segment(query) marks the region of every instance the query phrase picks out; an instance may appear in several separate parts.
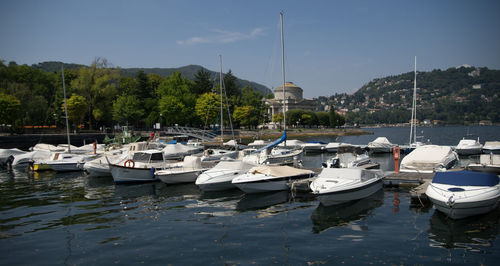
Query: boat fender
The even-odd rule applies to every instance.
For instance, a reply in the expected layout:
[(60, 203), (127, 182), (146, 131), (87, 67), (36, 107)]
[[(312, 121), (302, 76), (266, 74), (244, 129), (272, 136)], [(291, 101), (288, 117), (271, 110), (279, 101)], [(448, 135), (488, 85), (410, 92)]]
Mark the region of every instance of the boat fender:
[(129, 167), (134, 168), (135, 166), (135, 162), (133, 160), (129, 159), (125, 161), (124, 164), (125, 167)]
[(451, 207), (452, 206), (454, 205), (455, 201), (453, 194), (452, 196), (450, 196), (447, 202), (447, 205)]
[(154, 180), (155, 176), (155, 168), (153, 167), (152, 166), (150, 170), (151, 176)]

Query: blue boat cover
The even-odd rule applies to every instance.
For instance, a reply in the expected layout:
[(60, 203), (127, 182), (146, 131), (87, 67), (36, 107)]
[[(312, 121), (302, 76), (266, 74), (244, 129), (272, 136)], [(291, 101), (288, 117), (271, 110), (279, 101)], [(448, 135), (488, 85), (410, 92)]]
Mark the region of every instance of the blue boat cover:
[(261, 148), (260, 148), (253, 152), (254, 153), (259, 153), (264, 150), (266, 149), (270, 149), (276, 146), (287, 139), (287, 136), (286, 129), (283, 134), (280, 138), (269, 144)]
[(450, 185), (461, 186), (496, 186), (499, 182), (499, 178), (496, 174), (482, 172), (464, 171), (451, 171), (449, 172), (437, 172), (433, 178), (432, 183), (437, 183)]

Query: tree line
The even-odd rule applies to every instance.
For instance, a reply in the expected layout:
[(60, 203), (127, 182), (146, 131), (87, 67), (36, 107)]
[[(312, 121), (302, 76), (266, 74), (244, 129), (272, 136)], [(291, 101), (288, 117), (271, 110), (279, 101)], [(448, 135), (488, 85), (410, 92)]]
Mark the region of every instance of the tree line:
[[(114, 67), (104, 59), (96, 58), (90, 66), (64, 70), (64, 79), (66, 91), (68, 117), (72, 130), (78, 127), (90, 130), (109, 128), (115, 125), (126, 125), (141, 129), (151, 129), (157, 122), (164, 126), (181, 125), (202, 128), (206, 128), (220, 123), (221, 95), (224, 114), (224, 126), (232, 122), (235, 128), (241, 127), (254, 128), (273, 119), (267, 115), (267, 108), (264, 101), (265, 96), (247, 86), (241, 88), (236, 85), (236, 78), (230, 70), (223, 77), (224, 90), (220, 90), (219, 81), (211, 78), (210, 72), (200, 69), (191, 81), (177, 72), (165, 77), (140, 71), (133, 77), (120, 75), (120, 68)], [(59, 128), (65, 128), (63, 85), (62, 70), (49, 72), (25, 65), (17, 65), (14, 61), (6, 64), (1, 60), (0, 65), (0, 126), (3, 131), (22, 133), (26, 126), (41, 125), (55, 125)], [(329, 114), (317, 113), (300, 110), (290, 110), (288, 125), (333, 125)], [(336, 117), (333, 124), (341, 122)]]

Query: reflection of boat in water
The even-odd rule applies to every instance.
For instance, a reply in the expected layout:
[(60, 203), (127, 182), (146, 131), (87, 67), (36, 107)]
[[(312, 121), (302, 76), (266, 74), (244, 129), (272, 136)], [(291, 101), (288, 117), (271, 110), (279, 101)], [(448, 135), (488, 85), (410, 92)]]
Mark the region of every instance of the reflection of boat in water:
[(448, 249), (458, 248), (478, 250), (482, 247), (490, 247), (493, 245), (492, 241), (496, 238), (499, 232), (500, 211), (497, 207), (497, 209), (485, 215), (458, 220), (449, 219), (445, 214), (435, 211), (430, 220), (430, 227), (428, 233), (431, 247), (440, 247)]
[(337, 205), (325, 206), (321, 203), (312, 214), (311, 219), (313, 223), (313, 233), (319, 233), (332, 227), (345, 226), (371, 215), (371, 212), (376, 208), (382, 206), (384, 194), (383, 190), (378, 190), (377, 192), (368, 197), (358, 200), (346, 202)]
[(251, 210), (264, 209), (277, 204), (288, 202), (290, 195), (290, 191), (280, 191), (276, 192), (270, 192), (255, 194), (245, 194), (238, 203), (237, 208), (238, 211), (247, 211)]
[(132, 183), (116, 185), (114, 187), (114, 194), (115, 198), (141, 198), (139, 197), (158, 195), (159, 191), (162, 187), (166, 187), (166, 185), (161, 182), (152, 182), (150, 183)]

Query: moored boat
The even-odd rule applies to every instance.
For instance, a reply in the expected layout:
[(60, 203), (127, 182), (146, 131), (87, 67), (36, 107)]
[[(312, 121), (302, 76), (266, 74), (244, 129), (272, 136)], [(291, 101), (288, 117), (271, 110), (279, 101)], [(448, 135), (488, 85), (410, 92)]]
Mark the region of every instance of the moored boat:
[(244, 174), (248, 172), (248, 170), (255, 166), (254, 164), (250, 164), (242, 161), (221, 161), (214, 167), (200, 174), (197, 178), (195, 183), (204, 191), (217, 191), (231, 189), (236, 188), (232, 183), (232, 181), (236, 176)]
[(492, 153), (488, 154), (481, 154), (480, 156), (479, 163), (474, 163), (467, 165), (467, 169), (474, 171), (483, 172), (488, 172), (498, 174), (500, 174), (500, 154), (495, 154)]
[(157, 181), (158, 179), (155, 175), (155, 169), (160, 169), (166, 167), (162, 151), (156, 150), (137, 151), (133, 154), (132, 158), (128, 157), (118, 163), (114, 164), (108, 161), (112, 177), (115, 183), (140, 182), (146, 182)]
[(467, 139), (463, 138), (465, 139), (460, 140), (458, 144), (455, 148), (456, 152), (460, 155), (469, 155), (480, 154), (484, 145), (480, 144), (479, 139), (475, 140), (476, 139)]
[(498, 176), (494, 174), (468, 171), (452, 171), (448, 172), (442, 172), (436, 173), (433, 179), (426, 190), (426, 194), (432, 202), (437, 210), (444, 213), (453, 219), (459, 219), (489, 212), (497, 207), (500, 197), (500, 186)]
[(400, 169), (401, 172), (434, 173), (432, 172), (445, 171), (453, 166), (458, 160), (458, 155), (449, 146), (427, 145), (418, 147), (409, 154), (402, 159)]
[(187, 183), (191, 183), (195, 182), (197, 178), (200, 174), (209, 168), (203, 168), (201, 162), (201, 158), (196, 156), (185, 156), (181, 167), (173, 167), (165, 169), (155, 171), (154, 175), (163, 182), (169, 184)]
[(500, 141), (486, 141), (482, 149), (483, 153), (489, 153), (500, 154)]
[(388, 153), (392, 152), (393, 148), (397, 146), (397, 145), (392, 143), (385, 137), (378, 137), (373, 141), (368, 143), (367, 147), (371, 152), (376, 153)]
[(326, 206), (338, 204), (343, 202), (365, 198), (371, 195), (381, 189), (383, 184), (381, 179), (385, 176), (381, 170), (368, 170), (357, 168), (324, 168), (317, 178), (311, 182), (310, 187), (313, 194), (317, 195), (321, 203)]

